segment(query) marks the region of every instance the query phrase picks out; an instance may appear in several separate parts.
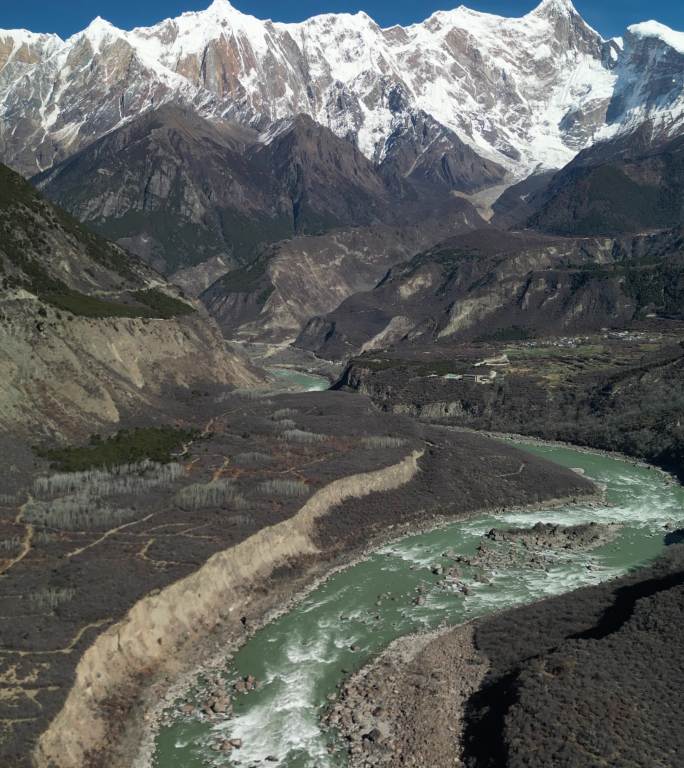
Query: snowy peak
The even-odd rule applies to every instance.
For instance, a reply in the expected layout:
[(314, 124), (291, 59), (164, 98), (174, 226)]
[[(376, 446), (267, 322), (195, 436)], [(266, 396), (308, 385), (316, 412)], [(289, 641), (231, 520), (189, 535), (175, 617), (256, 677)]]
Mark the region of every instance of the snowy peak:
[(643, 23), (632, 25), (628, 27), (628, 33), (635, 38), (644, 40), (653, 39), (664, 43), (678, 53), (684, 55), (684, 32), (676, 31), (667, 26), (652, 20)]
[(223, 22), (232, 22), (239, 26), (245, 20), (262, 24), (265, 23), (248, 14), (242, 12), (236, 8), (227, 0), (214, 0), (207, 8), (206, 10), (193, 13), (183, 14), (183, 16), (195, 16), (206, 21), (209, 20), (217, 20)]
[(573, 16), (582, 18), (571, 1), (572, 0), (543, 0), (529, 15), (534, 16), (553, 17), (562, 16), (571, 17)]
[(5, 160), (26, 173), (45, 168), (142, 113), (168, 102), (184, 105), (207, 117), (227, 118), (263, 130), (280, 120), (303, 114), (355, 144), (370, 160), (381, 161), (386, 141), (413, 115), (424, 113), (482, 157), (519, 178), (537, 168), (559, 168), (606, 132), (630, 129), (641, 120), (674, 126), (679, 108), (676, 91), (682, 72), (683, 35), (651, 21), (626, 31), (624, 47), (605, 40), (583, 20), (570, 0), (545, 0), (524, 17), (509, 18), (473, 11), (463, 6), (435, 13), (423, 23), (382, 29), (366, 14), (323, 14), (297, 24), (273, 23), (243, 13), (226, 0), (214, 0), (205, 11), (188, 12), (150, 27), (123, 31), (98, 17), (82, 32), (65, 41), (37, 36), (19, 43), (16, 33), (0, 33), (0, 142)]
[(684, 33), (675, 31), (660, 23), (650, 21), (628, 27), (624, 39), (624, 47), (620, 54), (616, 68), (617, 79), (607, 117), (607, 126), (599, 133), (599, 138), (610, 138), (621, 133), (635, 131), (647, 123), (655, 139), (671, 137), (684, 130)]
[(7, 41), (11, 41), (17, 48), (23, 45), (32, 46), (38, 46), (50, 43), (61, 43), (63, 42), (59, 36), (55, 34), (35, 33), (24, 29), (4, 30), (0, 29), (0, 40)]
[(206, 12), (217, 15), (222, 15), (233, 14), (238, 12), (228, 0), (213, 0)]
[(102, 43), (112, 38), (124, 36), (124, 32), (114, 26), (109, 22), (98, 15), (88, 26), (85, 30), (74, 35), (67, 43), (71, 41), (77, 41), (85, 38), (92, 44), (94, 49), (99, 49)]

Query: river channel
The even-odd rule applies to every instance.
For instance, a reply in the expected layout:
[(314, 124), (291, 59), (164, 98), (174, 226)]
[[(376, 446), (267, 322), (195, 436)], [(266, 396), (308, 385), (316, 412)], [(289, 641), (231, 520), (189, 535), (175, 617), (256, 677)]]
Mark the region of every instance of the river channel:
[[(283, 768), (330, 768), (346, 765), (344, 749), (336, 745), (335, 735), (321, 727), (320, 718), (340, 682), (398, 637), (424, 629), (459, 624), (485, 614), (601, 582), (652, 560), (663, 550), (664, 524), (684, 518), (684, 490), (655, 470), (615, 458), (561, 447), (522, 444), (521, 448), (569, 468), (578, 469), (606, 488), (606, 506), (580, 504), (540, 511), (478, 516), (380, 548), (365, 560), (332, 576), (291, 610), (256, 633), (237, 654), (224, 672), (228, 679), (252, 675), (260, 682), (257, 690), (235, 697), (234, 717), (219, 723), (181, 717), (159, 733), (154, 765), (158, 768), (205, 768), (209, 766), (279, 766)], [(589, 551), (544, 551), (544, 568), (506, 566), (489, 574), (488, 583), (472, 580), (465, 596), (432, 571), (446, 553), (473, 556), (485, 533), (497, 526), (531, 526), (540, 521), (570, 525), (590, 522), (622, 524), (620, 532), (611, 543)], [(227, 756), (211, 750), (221, 739), (241, 739), (243, 746)]]

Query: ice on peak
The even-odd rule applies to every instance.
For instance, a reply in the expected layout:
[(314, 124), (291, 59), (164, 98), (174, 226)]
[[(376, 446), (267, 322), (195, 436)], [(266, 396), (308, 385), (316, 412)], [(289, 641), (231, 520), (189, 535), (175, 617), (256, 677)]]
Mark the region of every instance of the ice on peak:
[(547, 15), (553, 13), (559, 13), (565, 15), (579, 15), (574, 5), (571, 0), (543, 0), (531, 13), (531, 15)]
[(53, 33), (37, 33), (24, 29), (0, 29), (0, 38), (11, 38), (17, 42), (31, 44), (55, 41), (62, 42), (60, 37)]
[(658, 38), (679, 53), (684, 54), (684, 32), (676, 31), (665, 25), (653, 20), (629, 26), (628, 31), (631, 35), (641, 38)]
[(214, 0), (207, 9), (207, 12), (217, 15), (235, 14), (240, 12), (227, 0)]
[(105, 19), (98, 15), (92, 20), (88, 26), (85, 31), (117, 31), (116, 27), (115, 27), (109, 22)]
[(85, 37), (95, 46), (99, 46), (102, 41), (114, 35), (123, 35), (122, 31), (100, 16), (96, 16), (91, 22), (83, 31), (74, 35), (72, 39), (76, 38)]

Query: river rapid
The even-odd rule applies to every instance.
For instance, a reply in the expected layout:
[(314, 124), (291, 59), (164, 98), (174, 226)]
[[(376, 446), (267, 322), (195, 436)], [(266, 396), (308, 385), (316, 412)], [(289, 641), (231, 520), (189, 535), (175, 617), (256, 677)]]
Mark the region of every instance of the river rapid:
[[(684, 489), (655, 470), (612, 457), (561, 447), (520, 444), (520, 448), (570, 468), (579, 469), (606, 489), (606, 505), (579, 504), (546, 510), (479, 516), (382, 547), (365, 560), (335, 574), (284, 615), (261, 629), (242, 647), (223, 672), (229, 681), (252, 675), (260, 682), (256, 690), (234, 697), (234, 717), (217, 722), (178, 715), (158, 733), (154, 763), (155, 768), (205, 768), (209, 766), (279, 766), (283, 768), (331, 768), (347, 764), (344, 749), (319, 721), (340, 683), (398, 637), (443, 625), (454, 626), (488, 613), (601, 582), (651, 561), (663, 550), (664, 525), (684, 518)], [(465, 595), (433, 570), (449, 555), (473, 556), (483, 537), (491, 528), (532, 526), (539, 521), (567, 525), (593, 522), (623, 525), (613, 542), (590, 551), (550, 550), (544, 553), (544, 568), (515, 565), (489, 572), (487, 583), (472, 576)], [(229, 754), (216, 753), (216, 745), (226, 739), (240, 739), (243, 745)], [(198, 679), (196, 695), (201, 701), (203, 681)]]

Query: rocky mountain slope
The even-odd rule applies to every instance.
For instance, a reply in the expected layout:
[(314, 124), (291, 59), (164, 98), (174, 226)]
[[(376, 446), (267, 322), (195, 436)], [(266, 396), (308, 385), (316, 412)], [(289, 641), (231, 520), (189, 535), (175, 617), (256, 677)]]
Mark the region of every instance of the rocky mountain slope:
[(53, 35), (38, 35), (20, 30), (0, 32), (0, 157), (27, 176), (42, 171), (144, 112), (171, 101), (187, 105), (204, 115), (226, 117), (263, 129), (277, 120), (303, 113), (357, 145), (367, 158), (377, 163), (394, 150), (398, 133), (421, 156), (423, 115), (433, 120), (442, 136), (452, 132), (476, 153), (524, 178), (536, 167), (559, 168), (595, 139), (631, 130), (650, 118), (660, 133), (668, 134), (682, 124), (683, 45), (681, 35), (653, 22), (630, 27), (622, 39), (605, 40), (584, 22), (569, 0), (545, 0), (525, 17), (509, 19), (460, 8), (436, 13), (421, 24), (383, 29), (365, 14), (323, 14), (298, 24), (273, 23), (242, 14), (225, 0), (215, 0), (206, 11), (181, 15), (148, 28), (123, 31), (97, 17), (88, 28), (64, 41)]
[[(304, 115), (281, 120), (262, 133), (229, 121), (208, 121), (187, 108), (169, 105), (148, 113), (109, 134), (33, 180), (44, 193), (90, 227), (118, 241), (167, 275), (203, 264), (202, 272), (217, 276), (252, 260), (259, 245), (303, 234), (317, 234), (341, 227), (423, 220), (427, 213), (462, 211), (467, 206), (449, 195), (451, 189), (500, 180), (502, 169), (479, 158), (454, 135), (441, 137), (438, 148), (422, 154), (422, 164), (399, 135), (393, 151), (397, 159), (376, 167), (354, 146)], [(435, 142), (429, 129), (424, 141)]]
[[(473, 648), (477, 661), (489, 668), (480, 688), (466, 703), (464, 764), (470, 768), (510, 768), (547, 766), (549, 754), (558, 768), (588, 768), (600, 762), (635, 766), (678, 765), (684, 744), (676, 724), (681, 701), (680, 671), (682, 663), (682, 645), (677, 638), (684, 601), (684, 547), (674, 544), (651, 566), (614, 580), (487, 619), (476, 624)], [(661, 739), (658, 734), (665, 730), (672, 738)]]
[(372, 289), (391, 267), (456, 232), (466, 231), (484, 223), (466, 200), (452, 199), (447, 209), (437, 210), (437, 215), (425, 218), (420, 225), (391, 227), (386, 225), (340, 229), (321, 236), (298, 237), (264, 248), (254, 262), (227, 273), (203, 292), (200, 297), (227, 337), (281, 344), (294, 341), (311, 318), (334, 310), (350, 296)]
[(553, 178), (548, 186), (528, 201), (533, 213), (526, 223), (536, 229), (567, 235), (584, 235), (607, 234), (681, 226), (684, 222), (684, 135), (663, 143), (653, 142), (650, 126), (645, 127), (626, 138), (599, 144), (583, 152)]
[(476, 339), (514, 333), (520, 337), (578, 332), (605, 327), (621, 327), (643, 316), (681, 317), (684, 297), (684, 242), (681, 229), (647, 235), (606, 238), (554, 238), (530, 232), (512, 233), (489, 229), (464, 234), (423, 253), (390, 271), (374, 290), (352, 296), (327, 316), (311, 319), (295, 344), (330, 359), (343, 359), (359, 352), (439, 339)]
[(34, 440), (38, 435), (91, 433), (144, 409), (148, 419), (162, 410), (162, 396), (170, 396), (174, 390), (217, 384), (225, 387), (258, 383), (259, 377), (239, 356), (225, 350), (221, 337), (208, 319), (157, 274), (130, 258), (124, 251), (82, 228), (74, 219), (38, 196), (29, 184), (8, 168), (0, 166), (0, 376), (4, 384), (0, 398), (0, 425), (17, 433), (30, 432)]

